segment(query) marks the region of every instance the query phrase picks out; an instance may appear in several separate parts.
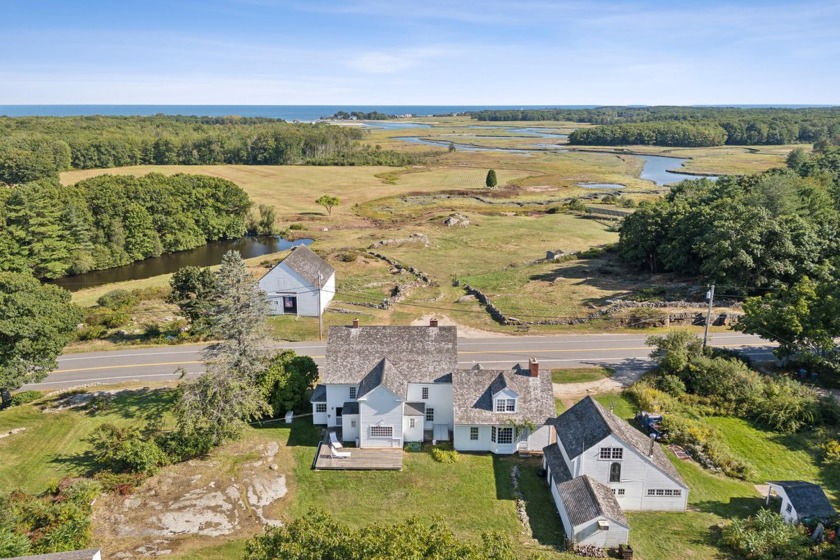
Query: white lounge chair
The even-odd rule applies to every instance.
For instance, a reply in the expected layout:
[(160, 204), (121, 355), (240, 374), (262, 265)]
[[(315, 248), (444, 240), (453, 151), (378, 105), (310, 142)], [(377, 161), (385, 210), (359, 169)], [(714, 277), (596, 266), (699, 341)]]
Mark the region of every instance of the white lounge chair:
[(348, 451), (340, 451), (333, 447), (334, 446), (329, 446), (330, 452), (331, 457), (335, 459), (345, 459), (350, 457), (352, 452)]
[(336, 432), (331, 431), (329, 433), (330, 445), (335, 448), (339, 450), (343, 448), (343, 447), (341, 443), (337, 438)]

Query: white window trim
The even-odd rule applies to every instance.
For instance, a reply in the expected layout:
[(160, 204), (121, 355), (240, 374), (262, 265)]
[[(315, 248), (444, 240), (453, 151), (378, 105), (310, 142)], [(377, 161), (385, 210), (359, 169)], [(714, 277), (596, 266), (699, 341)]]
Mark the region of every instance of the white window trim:
[[(514, 441), (514, 435), (512, 427), (500, 427), (492, 426), (491, 433), (491, 441), (499, 445), (513, 445)], [(502, 431), (510, 434), (510, 442), (500, 442)]]
[(409, 418), (409, 427), (411, 428), (415, 428), (416, 426), (416, 420), (414, 417), (410, 417), (412, 418)]
[[(478, 427), (472, 426), (474, 427), (470, 427), (470, 430), (469, 435), (470, 441), (477, 441), (479, 440), (480, 432)], [(475, 437), (472, 437), (474, 433)]]
[(421, 399), (424, 400), (428, 400), (429, 398), (429, 388), (427, 387), (422, 387), (421, 390)]
[(369, 426), (369, 437), (372, 439), (392, 439), (394, 432), (393, 426)]
[(434, 408), (428, 408), (428, 406), (425, 410), (424, 419), (428, 422), (434, 422)]
[[(495, 400), (494, 411), (497, 413), (516, 413), (518, 406), (517, 399), (515, 398), (500, 397)], [(511, 402), (514, 404), (512, 409), (509, 408)]]
[(357, 389), (356, 387), (350, 387), (349, 390), (349, 397), (351, 400), (355, 400), (356, 399)]
[(327, 404), (325, 403), (315, 403), (315, 413), (326, 413), (327, 411)]
[(598, 457), (597, 459), (601, 461), (619, 461), (623, 460), (623, 447), (600, 447), (599, 450)]

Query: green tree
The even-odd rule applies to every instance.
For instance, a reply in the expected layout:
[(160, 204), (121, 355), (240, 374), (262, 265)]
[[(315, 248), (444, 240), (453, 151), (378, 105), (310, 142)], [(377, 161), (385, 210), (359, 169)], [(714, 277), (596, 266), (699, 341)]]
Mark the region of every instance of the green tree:
[(498, 533), (483, 533), (481, 545), (462, 542), (441, 520), (427, 524), (413, 518), (394, 524), (376, 523), (357, 530), (335, 520), (326, 513), (314, 511), (279, 527), (268, 527), (264, 535), (255, 537), (247, 542), (245, 560), (358, 560), (396, 558), (415, 560), (425, 559), (448, 560), (513, 560), (520, 557), (514, 550), (513, 545), (507, 537)]
[(208, 326), (202, 321), (206, 315), (206, 307), (209, 303), (209, 299), (215, 288), (215, 274), (208, 268), (190, 266), (179, 269), (170, 280), (171, 292), (166, 301), (179, 306), (182, 315), (189, 320), (195, 332), (204, 332)]
[(324, 207), (330, 216), (333, 207), (339, 206), (340, 202), (338, 198), (334, 196), (328, 195), (323, 195), (314, 202), (319, 205)]
[(182, 439), (193, 442), (192, 447), (208, 449), (239, 436), (249, 421), (271, 412), (256, 378), (266, 368), (269, 354), (268, 341), (265, 334), (265, 322), (268, 311), (268, 302), (238, 252), (230, 251), (223, 258), (208, 299), (205, 318), (211, 334), (221, 340), (204, 351), (206, 373), (184, 386), (175, 410), (178, 424), (178, 432)]
[(42, 284), (30, 275), (14, 273), (0, 273), (0, 406), (4, 407), (10, 404), (10, 391), (19, 389), (23, 384), (42, 381), (57, 364), (57, 357), (72, 337), (75, 329), (83, 317), (81, 310), (71, 302), (70, 293), (61, 288)]
[(485, 184), (487, 188), (493, 188), (497, 186), (497, 178), (496, 173), (494, 169), (490, 169), (487, 174)]
[(650, 355), (657, 365), (662, 374), (680, 376), (688, 369), (689, 363), (703, 354), (702, 340), (692, 333), (686, 330), (675, 330), (666, 335), (649, 337), (646, 341), (646, 345), (654, 347)]
[(266, 400), (272, 408), (273, 417), (281, 417), (286, 411), (299, 411), (308, 403), (306, 399), (308, 392), (318, 377), (318, 368), (314, 361), (309, 356), (297, 356), (293, 350), (286, 349), (272, 357), (267, 368), (258, 375), (258, 382)]

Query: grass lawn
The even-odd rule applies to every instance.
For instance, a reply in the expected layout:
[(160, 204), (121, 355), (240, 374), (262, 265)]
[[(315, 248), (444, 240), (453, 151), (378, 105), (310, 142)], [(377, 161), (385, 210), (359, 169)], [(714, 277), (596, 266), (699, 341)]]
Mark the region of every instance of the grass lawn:
[(558, 384), (582, 383), (598, 381), (613, 376), (613, 371), (608, 368), (602, 367), (585, 367), (583, 368), (569, 368), (565, 369), (561, 368), (551, 370), (552, 382)]
[(58, 412), (43, 412), (34, 405), (23, 405), (0, 411), (0, 433), (24, 426), (25, 431), (0, 440), (0, 489), (6, 490), (17, 489), (32, 493), (42, 492), (65, 476), (82, 476), (92, 468), (92, 461), (83, 454), (90, 448), (85, 439), (98, 427), (106, 422), (121, 425), (145, 424), (146, 419), (162, 414), (170, 408), (174, 398), (174, 391), (167, 389), (133, 391), (115, 397), (108, 409), (94, 414), (83, 411), (69, 410)]

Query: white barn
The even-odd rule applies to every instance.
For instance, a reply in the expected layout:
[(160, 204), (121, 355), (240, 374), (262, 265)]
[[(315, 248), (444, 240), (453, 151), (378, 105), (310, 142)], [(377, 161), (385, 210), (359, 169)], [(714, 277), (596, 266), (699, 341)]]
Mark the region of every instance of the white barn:
[(600, 505), (594, 508), (613, 513), (612, 520), (628, 530), (625, 521), (617, 520), (608, 500), (596, 490), (601, 486), (607, 489), (621, 510), (651, 511), (686, 511), (689, 489), (658, 444), (634, 428), (590, 397), (585, 397), (553, 421), (557, 442), (544, 448), (544, 464), (557, 508), (560, 513), (568, 538), (578, 544), (595, 544), (599, 541), (609, 542), (609, 546), (617, 546), (616, 538), (582, 534), (574, 524), (569, 522), (568, 513), (571, 507), (560, 490), (566, 482), (587, 476)]
[[(456, 327), (439, 327), (434, 319), (428, 327), (367, 326), (329, 327), (325, 364), (321, 369), (321, 383), (312, 395), (313, 423), (340, 429), (342, 441), (353, 443), (362, 448), (401, 447), (406, 443), (428, 440), (451, 441), (454, 435), (454, 449), (509, 454), (521, 449), (540, 451), (549, 441), (551, 428), (545, 424), (553, 416), (554, 406), (550, 374), (533, 369), (489, 370), (480, 369), (458, 370)], [(516, 433), (515, 424), (532, 423), (539, 428), (532, 433)]]
[(335, 294), (335, 270), (306, 246), (302, 245), (293, 249), (290, 255), (264, 275), (259, 282), (260, 289), (266, 293), (267, 298), (271, 305), (271, 315), (294, 315), (316, 317), (321, 315), (327, 307)]

